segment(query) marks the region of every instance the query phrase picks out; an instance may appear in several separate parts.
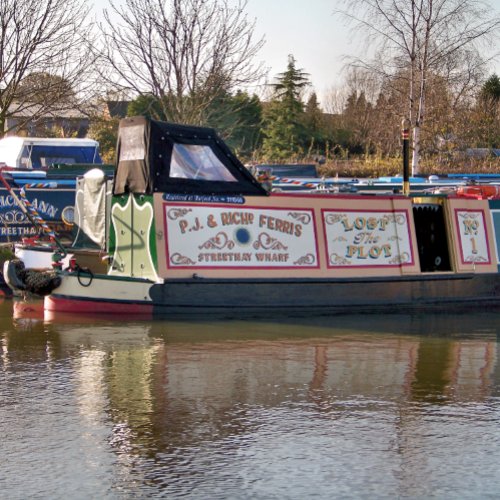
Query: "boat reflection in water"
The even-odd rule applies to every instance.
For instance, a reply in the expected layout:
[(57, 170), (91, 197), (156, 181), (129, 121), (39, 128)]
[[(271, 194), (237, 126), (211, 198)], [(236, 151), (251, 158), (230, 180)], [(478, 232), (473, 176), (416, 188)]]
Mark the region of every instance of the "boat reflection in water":
[[(445, 496), (467, 482), (478, 495), (498, 491), (500, 477), (491, 474), (500, 458), (498, 435), (500, 383), (498, 315), (480, 317), (437, 315), (349, 316), (283, 319), (279, 321), (143, 322), (90, 321), (88, 317), (65, 323), (59, 315), (52, 323), (35, 314), (30, 318), (17, 313), (17, 329), (3, 334), (3, 359), (8, 370), (29, 358), (39, 378), (49, 380), (56, 371), (68, 370), (66, 404), (75, 405), (71, 419), (77, 419), (87, 442), (95, 468), (100, 463), (125, 494), (189, 495), (195, 498), (263, 497), (304, 498), (309, 493), (323, 497), (327, 494), (352, 495), (355, 491), (376, 495), (427, 496), (438, 490)], [(490, 472), (490, 482), (470, 483), (471, 476), (479, 477)], [(29, 407), (21, 401), (18, 408), (21, 412)]]

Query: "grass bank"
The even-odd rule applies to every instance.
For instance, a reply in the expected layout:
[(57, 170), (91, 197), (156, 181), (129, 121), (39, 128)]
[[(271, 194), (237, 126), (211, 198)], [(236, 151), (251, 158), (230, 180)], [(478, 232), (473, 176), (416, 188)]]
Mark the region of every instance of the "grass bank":
[[(347, 177), (358, 178), (362, 177), (367, 178), (386, 176), (393, 176), (402, 175), (403, 169), (402, 158), (392, 158), (384, 159), (367, 157), (363, 158), (344, 160), (331, 160), (317, 168), (321, 176), (330, 177)], [(420, 160), (419, 175), (427, 176), (432, 175), (436, 175), (468, 173), (491, 173), (500, 174), (500, 158), (489, 157), (487, 158), (465, 158), (449, 160), (445, 160), (438, 158)]]

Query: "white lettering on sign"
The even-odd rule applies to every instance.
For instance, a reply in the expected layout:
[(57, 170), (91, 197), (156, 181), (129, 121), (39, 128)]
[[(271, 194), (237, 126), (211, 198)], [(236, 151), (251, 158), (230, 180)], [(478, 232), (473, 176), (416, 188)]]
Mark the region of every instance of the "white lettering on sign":
[[(29, 222), (25, 215), (19, 207), (12, 196), (0, 196), (0, 223), (20, 223)], [(59, 208), (48, 202), (35, 198), (31, 201), (31, 205), (34, 209), (43, 219), (52, 220), (58, 218)]]
[(406, 211), (385, 212), (367, 211), (323, 210), (323, 218), (328, 257), (328, 267), (369, 267), (382, 266), (389, 267), (413, 264), (413, 253), (408, 222), (408, 215)]
[(481, 210), (456, 210), (455, 214), (460, 243), (461, 261), (465, 264), (490, 264), (491, 262), (487, 236), (484, 212)]
[(40, 231), (37, 227), (31, 226), (24, 227), (20, 226), (5, 226), (0, 228), (0, 236), (4, 237), (7, 236), (32, 236), (40, 233)]
[(316, 238), (313, 211), (309, 209), (276, 209), (264, 208), (206, 206), (175, 204), (165, 204), (166, 246), (167, 266), (178, 268), (287, 268), (318, 268), (318, 262)]

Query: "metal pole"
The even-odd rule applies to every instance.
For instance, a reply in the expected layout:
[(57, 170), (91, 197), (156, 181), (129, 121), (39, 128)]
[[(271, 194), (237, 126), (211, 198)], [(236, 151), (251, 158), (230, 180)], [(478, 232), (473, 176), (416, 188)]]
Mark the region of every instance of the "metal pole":
[(409, 151), (410, 147), (409, 143), (410, 127), (410, 123), (407, 118), (403, 118), (402, 123), (402, 132), (403, 154), (403, 194), (407, 197), (410, 193), (410, 189), (409, 166)]

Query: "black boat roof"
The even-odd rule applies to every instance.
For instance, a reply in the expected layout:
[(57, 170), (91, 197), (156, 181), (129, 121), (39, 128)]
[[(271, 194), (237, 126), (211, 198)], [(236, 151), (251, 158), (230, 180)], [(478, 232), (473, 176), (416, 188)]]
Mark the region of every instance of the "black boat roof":
[(133, 193), (150, 194), (161, 192), (177, 194), (244, 195), (267, 195), (267, 192), (230, 150), (214, 129), (202, 127), (181, 125), (157, 121), (140, 116), (127, 118), (120, 121), (117, 148), (117, 164), (114, 182), (114, 194)]

